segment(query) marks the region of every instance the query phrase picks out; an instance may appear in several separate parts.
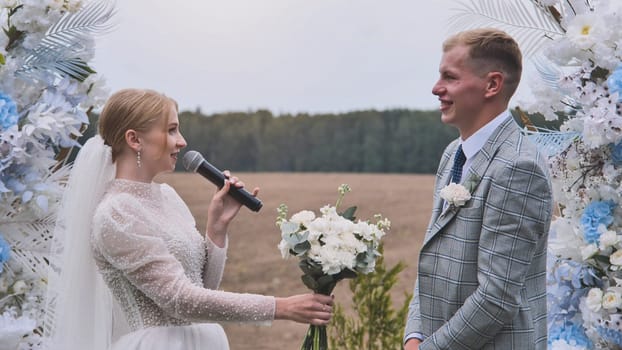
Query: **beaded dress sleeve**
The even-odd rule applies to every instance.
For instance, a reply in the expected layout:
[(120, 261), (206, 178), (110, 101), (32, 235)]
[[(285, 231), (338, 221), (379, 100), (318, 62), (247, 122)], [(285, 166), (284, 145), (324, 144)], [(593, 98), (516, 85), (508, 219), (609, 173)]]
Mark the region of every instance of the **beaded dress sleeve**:
[[(137, 289), (136, 294), (140, 294), (169, 316), (190, 321), (219, 321), (254, 322), (269, 321), (274, 318), (275, 300), (271, 297), (253, 294), (224, 292), (203, 287), (201, 273), (209, 268), (210, 264), (221, 265), (217, 269), (222, 274), (226, 249), (220, 248), (221, 258), (215, 258), (204, 267), (206, 245), (194, 227), (194, 218), (190, 222), (187, 206), (180, 207), (178, 202), (165, 200), (170, 194), (166, 188), (159, 196), (148, 195), (144, 197), (132, 193), (120, 192), (107, 195), (99, 206), (94, 219), (92, 242), (98, 264), (115, 295), (132, 293), (131, 288)], [(211, 281), (215, 288), (219, 284)]]
[[(228, 236), (226, 239), (224, 247), (218, 247), (206, 234), (204, 237), (207, 253), (203, 270), (203, 284), (205, 288), (214, 289), (218, 289), (220, 285), (224, 271), (225, 264), (227, 256), (228, 244)], [(179, 209), (180, 213), (184, 220), (192, 224), (192, 226), (196, 226), (196, 222), (188, 207), (182, 199), (173, 188), (166, 184), (162, 184), (162, 190), (165, 200), (169, 201), (174, 207)]]

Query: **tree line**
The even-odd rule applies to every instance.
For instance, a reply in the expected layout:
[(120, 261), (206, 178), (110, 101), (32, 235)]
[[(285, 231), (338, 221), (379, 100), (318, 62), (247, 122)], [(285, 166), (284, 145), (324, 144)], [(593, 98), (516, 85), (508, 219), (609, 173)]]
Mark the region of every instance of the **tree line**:
[(196, 112), (180, 112), (181, 129), (190, 149), (196, 150), (217, 167), (243, 171), (314, 172), (372, 172), (395, 173), (435, 173), (443, 150), (447, 144), (457, 137), (457, 130), (441, 123), (439, 112), (398, 109), (381, 111), (371, 110), (351, 112), (340, 114), (304, 114), (275, 116), (269, 111), (264, 110), (215, 114), (207, 116)]
[[(198, 111), (186, 111), (179, 113), (182, 132), (188, 144), (187, 150), (196, 150), (217, 167), (237, 171), (264, 172), (366, 172), (389, 173), (435, 173), (444, 147), (459, 136), (457, 130), (442, 123), (439, 111), (393, 109), (381, 111), (375, 110), (356, 111), (338, 114), (291, 114), (275, 115), (266, 110), (221, 113), (206, 115)], [(530, 124), (556, 130), (564, 119), (547, 123), (541, 115), (526, 115), (516, 109), (512, 111), (516, 121), (523, 126)], [(97, 114), (91, 114), (90, 125), (79, 142), (83, 144), (86, 139), (94, 135), (97, 123)], [(182, 164), (178, 162), (177, 170), (183, 170)]]

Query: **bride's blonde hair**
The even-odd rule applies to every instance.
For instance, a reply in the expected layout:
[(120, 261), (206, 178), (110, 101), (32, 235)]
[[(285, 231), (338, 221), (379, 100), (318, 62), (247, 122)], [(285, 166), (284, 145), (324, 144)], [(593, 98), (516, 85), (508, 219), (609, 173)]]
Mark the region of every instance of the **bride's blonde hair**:
[(113, 94), (107, 101), (99, 117), (99, 125), (98, 130), (106, 145), (110, 146), (112, 150), (112, 159), (113, 163), (123, 149), (125, 142), (125, 132), (131, 129), (141, 132), (145, 132), (152, 128), (160, 121), (164, 130), (168, 123), (167, 117), (172, 107), (178, 110), (178, 105), (176, 101), (156, 91), (148, 89), (123, 89)]

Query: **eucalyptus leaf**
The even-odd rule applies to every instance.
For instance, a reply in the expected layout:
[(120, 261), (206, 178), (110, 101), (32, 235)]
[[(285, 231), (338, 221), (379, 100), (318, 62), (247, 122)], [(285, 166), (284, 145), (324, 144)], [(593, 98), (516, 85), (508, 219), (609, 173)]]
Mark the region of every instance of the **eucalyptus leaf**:
[(297, 256), (304, 253), (310, 249), (311, 247), (310, 243), (308, 241), (304, 241), (304, 242), (296, 244), (293, 248), (293, 250)]
[(351, 221), (353, 221), (356, 219), (355, 215), (356, 209), (357, 211), (357, 206), (352, 206), (348, 208), (343, 212), (339, 214), (339, 215)]
[(282, 223), (280, 227), (281, 229), (281, 233), (290, 235), (296, 233), (299, 229), (299, 225), (295, 223), (287, 221), (286, 221)]

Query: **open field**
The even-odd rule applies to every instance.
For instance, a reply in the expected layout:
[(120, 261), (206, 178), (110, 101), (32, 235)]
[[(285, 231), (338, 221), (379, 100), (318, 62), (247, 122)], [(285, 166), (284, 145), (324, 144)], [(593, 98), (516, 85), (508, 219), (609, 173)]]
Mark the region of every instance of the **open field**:
[[(434, 176), (428, 175), (314, 173), (236, 173), (249, 187), (260, 187), (260, 197), (265, 205), (258, 214), (243, 207), (230, 229), (228, 259), (221, 288), (228, 291), (247, 292), (281, 296), (309, 292), (300, 280), (300, 273), (295, 260), (283, 260), (277, 247), (281, 234), (275, 225), (276, 209), (281, 202), (288, 205), (290, 215), (305, 208), (317, 212), (322, 205), (334, 203), (337, 197), (337, 187), (343, 183), (348, 183), (354, 191), (347, 194), (342, 206), (358, 205), (357, 217), (370, 218), (376, 213), (382, 213), (392, 221), (392, 229), (385, 238), (385, 261), (388, 267), (399, 261), (406, 263), (408, 268), (399, 275), (400, 282), (393, 291), (395, 303), (402, 303), (404, 292), (410, 292), (414, 283), (418, 253), (430, 215)], [(232, 350), (254, 349), (259, 350), (277, 349), (281, 350), (298, 349), (307, 329), (306, 325), (283, 321), (274, 321), (271, 327), (235, 324), (225, 325)], [(197, 174), (175, 173), (159, 177), (157, 181), (166, 182), (173, 186), (189, 206), (196, 219), (200, 231), (204, 232), (207, 206), (216, 188)], [(336, 301), (347, 307), (350, 297), (346, 280), (335, 289)]]

